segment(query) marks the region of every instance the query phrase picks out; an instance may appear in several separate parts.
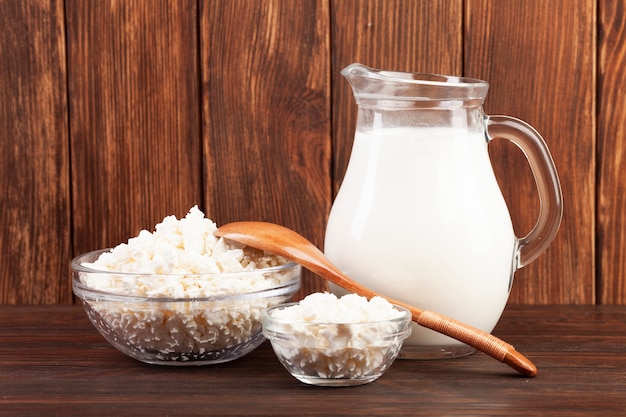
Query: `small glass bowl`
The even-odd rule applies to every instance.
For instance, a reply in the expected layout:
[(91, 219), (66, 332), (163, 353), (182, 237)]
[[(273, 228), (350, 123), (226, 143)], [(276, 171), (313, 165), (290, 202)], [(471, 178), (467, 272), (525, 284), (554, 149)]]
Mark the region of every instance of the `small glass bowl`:
[[(301, 268), (298, 264), (290, 262), (279, 266), (240, 272), (193, 275), (167, 275), (123, 273), (91, 269), (82, 264), (94, 262), (107, 249), (82, 254), (71, 261), (73, 293), (80, 299), (91, 322), (110, 344), (128, 356), (145, 363), (177, 366), (214, 364), (235, 360), (251, 352), (265, 340), (262, 333), (261, 317), (266, 308), (289, 301), (300, 287)], [(168, 298), (132, 295), (132, 286), (137, 280), (161, 283), (163, 285), (176, 285), (184, 278), (188, 284), (206, 285), (207, 280), (253, 280), (266, 279), (272, 283), (268, 288), (253, 292), (190, 298)], [(111, 292), (93, 289), (98, 282), (129, 287), (128, 293)]]
[(289, 321), (273, 317), (274, 311), (289, 307), (298, 303), (288, 303), (267, 309), (262, 318), (264, 336), (270, 340), (273, 349), (281, 364), (298, 380), (307, 384), (322, 386), (350, 386), (366, 384), (375, 381), (388, 369), (397, 357), (404, 340), (411, 334), (411, 313), (403, 307), (394, 305), (395, 309), (403, 313), (401, 317), (390, 320), (355, 323), (327, 323), (296, 321)]

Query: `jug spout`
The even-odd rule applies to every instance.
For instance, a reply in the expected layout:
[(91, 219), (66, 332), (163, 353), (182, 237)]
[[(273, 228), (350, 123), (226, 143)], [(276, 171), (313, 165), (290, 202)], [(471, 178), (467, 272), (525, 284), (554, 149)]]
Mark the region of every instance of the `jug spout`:
[(351, 85), (357, 103), (361, 105), (363, 100), (393, 100), (399, 102), (428, 102), (447, 101), (448, 105), (456, 103), (466, 108), (468, 100), (473, 105), (481, 105), (486, 96), (489, 86), (486, 81), (471, 78), (421, 73), (390, 71), (374, 69), (359, 63), (353, 63), (342, 70), (341, 73)]
[(354, 89), (358, 91), (360, 86), (364, 83), (369, 83), (371, 80), (376, 78), (377, 70), (371, 68), (366, 66), (359, 63), (353, 63), (348, 66), (341, 71), (341, 75), (345, 77), (349, 82)]
[(350, 84), (357, 101), (362, 97), (367, 97), (372, 98), (388, 96), (392, 97), (396, 95), (393, 90), (395, 85), (402, 78), (393, 76), (393, 73), (374, 69), (359, 63), (353, 63), (342, 70), (341, 73), (347, 80)]

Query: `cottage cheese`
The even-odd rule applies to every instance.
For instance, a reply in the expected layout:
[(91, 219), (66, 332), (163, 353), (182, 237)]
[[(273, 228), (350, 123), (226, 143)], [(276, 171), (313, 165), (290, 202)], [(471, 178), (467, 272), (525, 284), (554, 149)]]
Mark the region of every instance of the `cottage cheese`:
[(297, 304), (271, 311), (271, 319), (266, 321), (267, 328), (266, 335), (272, 340), (274, 349), (285, 366), (299, 379), (315, 378), (326, 379), (332, 378), (363, 379), (373, 375), (380, 375), (393, 361), (397, 355), (403, 341), (410, 333), (410, 320), (407, 312), (396, 309), (382, 297), (375, 297), (370, 300), (355, 294), (348, 294), (340, 298), (328, 293), (316, 293), (308, 296)]
[[(103, 254), (95, 262), (82, 265), (97, 270), (138, 274), (121, 275), (117, 276), (109, 274), (85, 276), (85, 283), (94, 289), (113, 293), (152, 297), (175, 297), (179, 298), (202, 297), (257, 291), (272, 287), (280, 283), (282, 276), (273, 276), (268, 279), (262, 274), (254, 275), (247, 274), (245, 279), (226, 279), (204, 275), (200, 280), (196, 275), (250, 271), (285, 264), (287, 260), (281, 257), (267, 254), (259, 250), (214, 236), (218, 226), (205, 216), (195, 205), (184, 219), (177, 220), (175, 216), (165, 217), (162, 222), (156, 225), (154, 233), (143, 229), (139, 235)], [(139, 274), (150, 274), (145, 277)]]
[(244, 349), (247, 343), (261, 343), (261, 313), (269, 306), (284, 301), (286, 297), (269, 299), (255, 297), (228, 301), (206, 298), (261, 291), (292, 281), (299, 271), (292, 268), (286, 272), (266, 268), (286, 264), (286, 259), (216, 237), (217, 224), (205, 217), (196, 205), (180, 221), (174, 216), (165, 217), (155, 228), (154, 232), (142, 231), (137, 236), (105, 253), (92, 263), (82, 265), (94, 271), (81, 274), (81, 282), (91, 289), (113, 294), (153, 298), (179, 299), (170, 302), (154, 302), (86, 301), (91, 318), (97, 322), (107, 338), (122, 340), (129, 351), (145, 352), (165, 361), (221, 361), (223, 351), (233, 348)]

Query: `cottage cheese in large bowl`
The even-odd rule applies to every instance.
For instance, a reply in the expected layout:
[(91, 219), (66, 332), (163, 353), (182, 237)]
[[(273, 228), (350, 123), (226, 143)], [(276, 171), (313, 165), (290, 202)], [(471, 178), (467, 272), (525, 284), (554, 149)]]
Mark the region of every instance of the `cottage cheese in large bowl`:
[(81, 300), (92, 323), (111, 344), (128, 355), (143, 362), (174, 365), (200, 365), (234, 360), (250, 352), (264, 340), (261, 330), (261, 314), (267, 308), (289, 300), (299, 288), (301, 271), (300, 266), (284, 258), (214, 236), (217, 225), (205, 216), (197, 207), (193, 207), (185, 218), (167, 217), (151, 232), (146, 230), (114, 248), (91, 252), (75, 258), (72, 262), (74, 292)]

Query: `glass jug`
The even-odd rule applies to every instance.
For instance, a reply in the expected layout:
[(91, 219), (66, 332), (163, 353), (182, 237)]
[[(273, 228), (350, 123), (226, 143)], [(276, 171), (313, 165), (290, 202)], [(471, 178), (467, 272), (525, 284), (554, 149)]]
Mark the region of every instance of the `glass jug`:
[[(359, 64), (352, 64), (341, 72), (351, 84), (358, 107), (358, 117), (353, 147), (346, 173), (330, 213), (325, 236), (325, 253), (336, 266), (355, 280), (382, 294), (418, 307), (439, 312), (488, 332), (493, 330), (507, 302), (515, 271), (536, 259), (549, 245), (557, 233), (562, 215), (562, 193), (554, 164), (543, 138), (525, 122), (506, 116), (486, 116), (481, 108), (490, 85), (485, 81), (436, 75), (375, 70)], [(529, 234), (521, 239), (515, 236), (509, 212), (496, 180), (486, 146), (495, 138), (507, 139), (522, 149), (527, 158), (537, 185), (540, 202), (539, 218)], [(400, 358), (428, 359), (463, 356), (472, 353), (474, 349), (455, 340), (414, 324), (412, 336), (404, 344)], [(333, 292), (342, 294), (340, 287), (330, 286)]]

